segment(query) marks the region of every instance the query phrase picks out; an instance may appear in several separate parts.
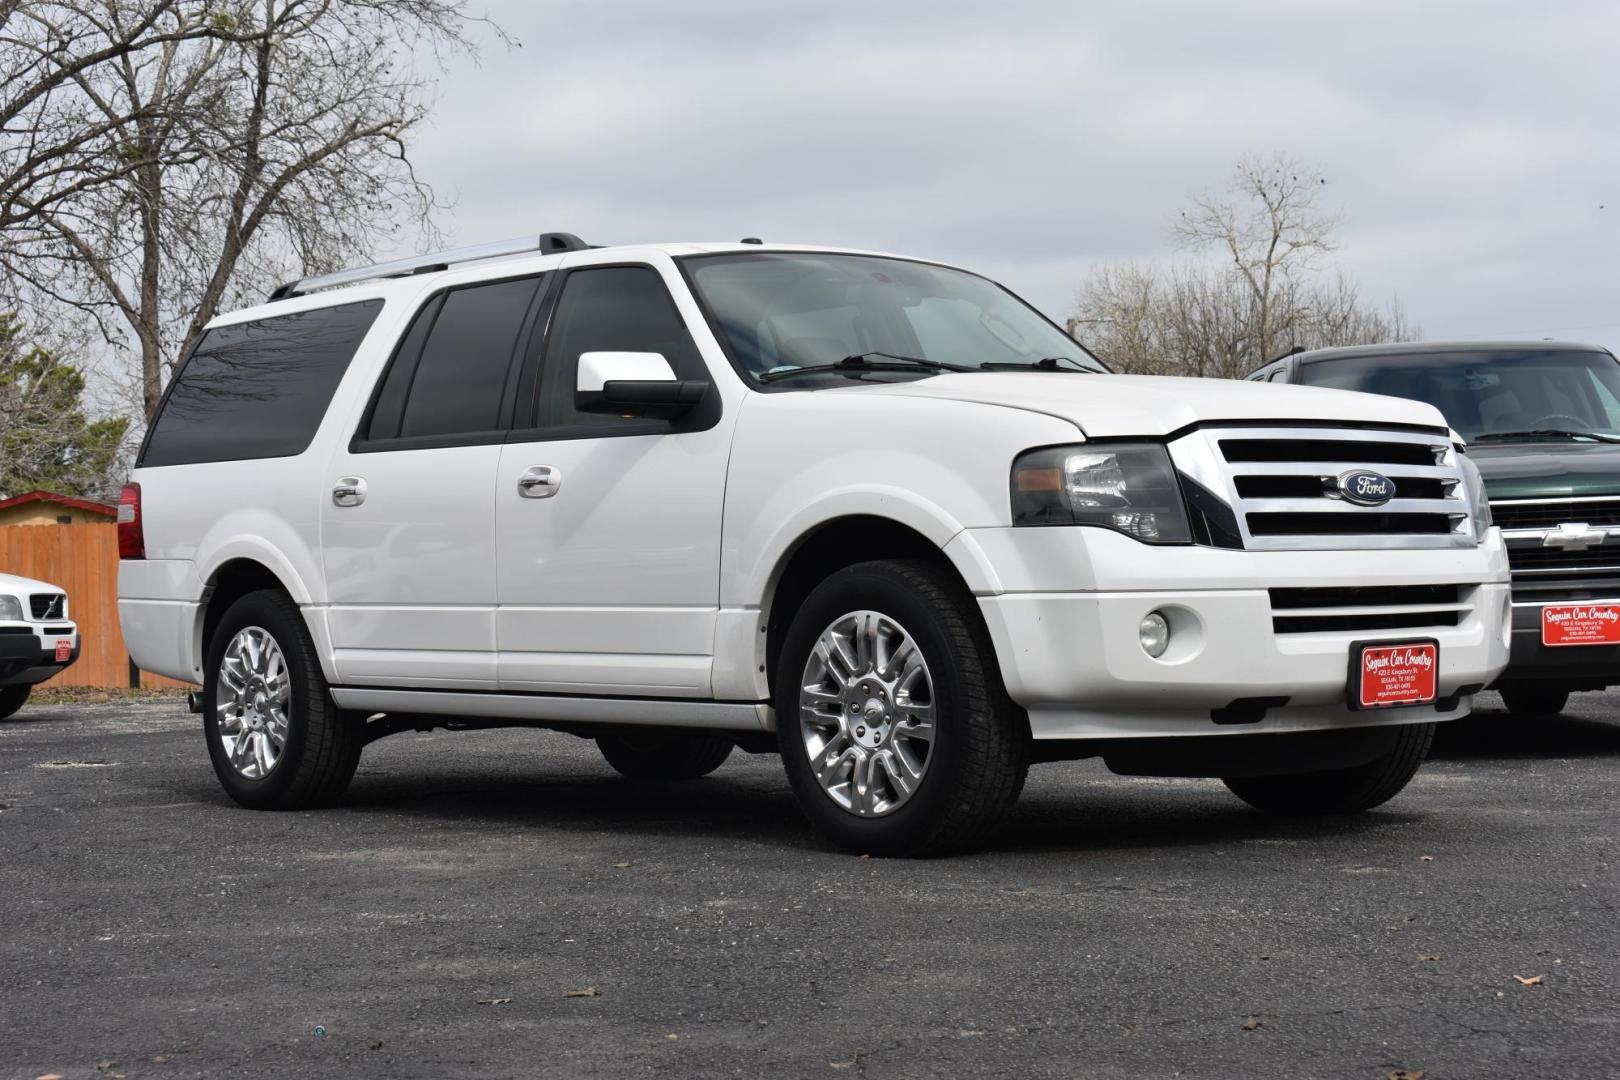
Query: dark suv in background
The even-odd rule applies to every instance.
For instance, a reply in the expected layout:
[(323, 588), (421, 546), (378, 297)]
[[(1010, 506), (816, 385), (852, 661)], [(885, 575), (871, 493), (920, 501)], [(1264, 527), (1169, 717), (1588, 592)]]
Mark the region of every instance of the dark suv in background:
[(1513, 625), (1511, 663), (1496, 685), (1511, 712), (1546, 715), (1562, 710), (1572, 690), (1597, 690), (1620, 682), (1620, 362), (1608, 351), (1595, 346), (1555, 342), (1427, 342), (1313, 350), (1285, 356), (1248, 375), (1247, 379), (1337, 388), (1414, 399), (1437, 406), (1464, 440), (1485, 481), (1495, 522), (1502, 528), (1512, 570)]

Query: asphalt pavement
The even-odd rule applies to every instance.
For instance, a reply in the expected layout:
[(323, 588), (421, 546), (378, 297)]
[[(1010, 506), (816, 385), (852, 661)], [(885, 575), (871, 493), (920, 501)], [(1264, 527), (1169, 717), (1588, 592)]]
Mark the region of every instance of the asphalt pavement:
[(32, 706), (0, 727), (0, 1077), (192, 1077), (322, 1075), (347, 1077), (1309, 1077), (1384, 1080), (1400, 1069), (1427, 1079), (1620, 1076), (1619, 694), (1585, 694), (1555, 721), (1515, 722), (1492, 707), (1443, 731), (1433, 759), (1395, 802), (1358, 818), (1297, 822), (1264, 818), (1211, 782), (1115, 778), (1095, 761), (1036, 766), (1012, 828), (986, 853), (932, 861), (878, 861), (834, 853), (803, 822), (775, 759), (737, 754), (709, 780), (661, 786), (619, 780), (587, 741), (532, 730), (402, 735), (372, 745), (342, 808), (273, 815), (235, 809), (213, 779), (197, 721), (178, 702)]

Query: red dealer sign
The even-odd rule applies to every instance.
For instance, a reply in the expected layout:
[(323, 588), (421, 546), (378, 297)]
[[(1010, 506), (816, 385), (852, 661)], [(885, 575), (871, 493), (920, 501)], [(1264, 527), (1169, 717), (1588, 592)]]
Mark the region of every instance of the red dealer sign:
[(1437, 698), (1438, 646), (1433, 641), (1397, 644), (1361, 646), (1358, 668), (1359, 672), (1358, 703), (1361, 708), (1376, 708), (1432, 702)]
[(1542, 643), (1548, 646), (1596, 645), (1620, 645), (1620, 604), (1572, 604), (1568, 605), (1549, 605), (1542, 608)]

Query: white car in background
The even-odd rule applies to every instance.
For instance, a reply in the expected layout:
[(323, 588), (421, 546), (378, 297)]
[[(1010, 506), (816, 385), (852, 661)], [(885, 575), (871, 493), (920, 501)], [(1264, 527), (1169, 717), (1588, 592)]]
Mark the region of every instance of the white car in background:
[(68, 619), (68, 596), (61, 588), (36, 580), (0, 573), (0, 721), (10, 717), (26, 703), (33, 687), (57, 674), (76, 661), (81, 650), (77, 626)]

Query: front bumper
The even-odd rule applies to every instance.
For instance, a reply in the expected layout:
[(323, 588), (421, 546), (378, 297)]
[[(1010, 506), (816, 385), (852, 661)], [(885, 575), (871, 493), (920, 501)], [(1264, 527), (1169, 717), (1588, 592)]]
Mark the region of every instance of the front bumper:
[[(986, 547), (1015, 544), (1024, 548), (1021, 559), (990, 559), (991, 565), (1021, 568), (1017, 585), (1087, 577), (1078, 588), (1006, 590), (978, 597), (1010, 696), (1027, 710), (1036, 739), (1067, 739), (1277, 733), (1452, 719), (1467, 714), (1472, 694), (1497, 678), (1508, 662), (1508, 572), (1498, 537), (1477, 549), (1440, 551), (1253, 552), (1190, 548), (1152, 548), (1098, 529), (1025, 529), (987, 540)], [(1275, 632), (1269, 588), (1403, 585), (1458, 584), (1465, 609), (1455, 624), (1290, 633)], [(1439, 643), (1438, 701), (1434, 705), (1363, 711), (1349, 709), (1347, 690), (1352, 642), (1409, 641), (1429, 637)], [(1168, 651), (1156, 660), (1138, 644), (1141, 617), (1155, 610), (1170, 612), (1173, 636)], [(1085, 548), (1065, 559), (1060, 547), (1073, 544)], [(1127, 582), (1130, 587), (1109, 589), (1110, 580)]]
[[(1542, 609), (1547, 604), (1538, 603), (1514, 603), (1512, 611), (1512, 639), (1509, 665), (1499, 678), (1498, 685), (1513, 682), (1549, 682), (1580, 690), (1596, 690), (1620, 683), (1620, 646), (1584, 645), (1548, 647), (1542, 644)], [(1569, 600), (1569, 602), (1583, 604), (1620, 604), (1620, 599)]]
[[(48, 627), (0, 627), (0, 686), (27, 685), (42, 682), (75, 663), (80, 653), (80, 641), (76, 626), (70, 624), (54, 623)], [(58, 647), (65, 642), (69, 651), (66, 661), (57, 660)]]

